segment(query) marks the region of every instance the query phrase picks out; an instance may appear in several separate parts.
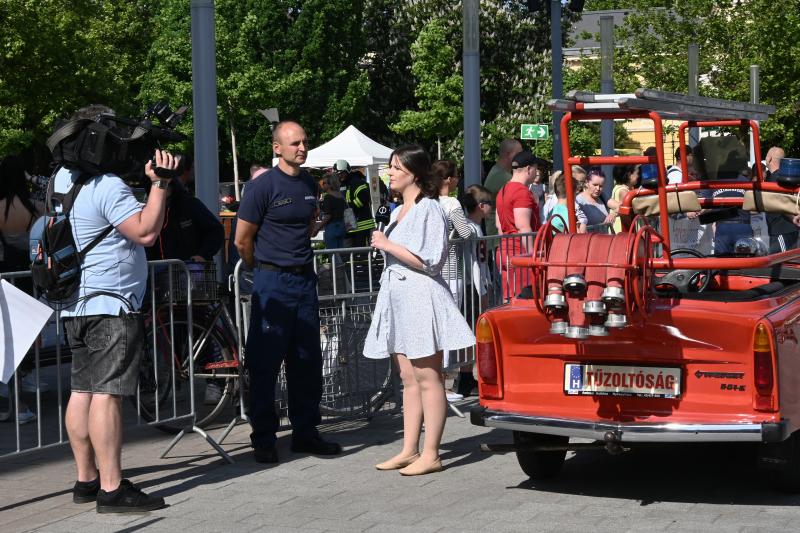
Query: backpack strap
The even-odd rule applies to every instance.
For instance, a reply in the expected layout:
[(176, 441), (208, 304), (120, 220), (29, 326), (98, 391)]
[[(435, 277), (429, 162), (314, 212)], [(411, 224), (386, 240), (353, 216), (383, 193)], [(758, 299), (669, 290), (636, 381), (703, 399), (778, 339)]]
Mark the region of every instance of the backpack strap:
[[(82, 188), (93, 176), (87, 173), (82, 173), (75, 181), (74, 185), (68, 193), (54, 193), (56, 175), (60, 167), (55, 170), (48, 183), (47, 200), (48, 207), (54, 210), (53, 200), (62, 206), (62, 215), (68, 218), (77, 196)], [(113, 231), (114, 226), (110, 225), (78, 253), (81, 263), (90, 251)]]
[(79, 258), (81, 263), (82, 263), (86, 255), (98, 244), (104, 239), (113, 231), (114, 227), (110, 225), (102, 232), (85, 247), (78, 253)]

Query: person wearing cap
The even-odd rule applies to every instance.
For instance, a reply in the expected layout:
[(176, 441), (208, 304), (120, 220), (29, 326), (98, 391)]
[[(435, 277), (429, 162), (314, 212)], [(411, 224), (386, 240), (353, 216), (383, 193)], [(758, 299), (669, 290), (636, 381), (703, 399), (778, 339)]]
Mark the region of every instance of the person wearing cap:
[(300, 166), (307, 160), (308, 142), (304, 129), (297, 122), (285, 121), (278, 124), (273, 130), (273, 151), (279, 159), (278, 165), (253, 182), (242, 200), (238, 214), (235, 243), (244, 264), (254, 270), (250, 324), (246, 346), (246, 363), (250, 378), (250, 403), (251, 441), (256, 462), (278, 463), (276, 440), (279, 419), (275, 410), (275, 386), (283, 362), (285, 368), (288, 392), (288, 408), (292, 429), (292, 452), (334, 456), (342, 452), (339, 445), (322, 439), (316, 427), (321, 421), (320, 406), (323, 390), (317, 282), (310, 239), (315, 230), (318, 207), (317, 182)]
[[(533, 195), (528, 188), (534, 179), (538, 170), (545, 162), (528, 151), (521, 151), (512, 160), (512, 179), (497, 193), (495, 220), (499, 235), (509, 235), (531, 233), (540, 227), (539, 208)], [(500, 266), (503, 295), (506, 299), (515, 296), (522, 288), (530, 283), (527, 271), (523, 269), (514, 269), (514, 279), (508, 279), (511, 257), (531, 252), (533, 244), (533, 237), (503, 239), (498, 251), (497, 261)]]

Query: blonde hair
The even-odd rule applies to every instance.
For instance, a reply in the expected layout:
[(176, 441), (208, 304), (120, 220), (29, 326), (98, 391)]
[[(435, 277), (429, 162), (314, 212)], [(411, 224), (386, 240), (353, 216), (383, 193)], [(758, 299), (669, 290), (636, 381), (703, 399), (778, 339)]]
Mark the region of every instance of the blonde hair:
[(479, 185), (472, 185), (467, 188), (466, 192), (474, 198), (477, 203), (486, 202), (492, 202), (493, 198), (491, 192), (483, 186)]
[(554, 172), (550, 175), (548, 183), (552, 192), (553, 188), (554, 190), (554, 186), (557, 179), (562, 176), (563, 172), (559, 170)]

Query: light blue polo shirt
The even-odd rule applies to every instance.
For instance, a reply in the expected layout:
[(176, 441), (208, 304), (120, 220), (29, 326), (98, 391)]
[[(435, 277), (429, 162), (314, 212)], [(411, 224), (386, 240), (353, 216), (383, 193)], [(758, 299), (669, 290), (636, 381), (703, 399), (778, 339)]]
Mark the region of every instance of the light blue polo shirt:
[[(76, 295), (68, 301), (77, 302), (62, 310), (62, 316), (118, 315), (122, 311), (139, 311), (144, 296), (148, 271), (145, 251), (143, 247), (126, 239), (118, 230), (114, 229), (87, 254), (82, 265), (80, 286)], [(130, 188), (116, 175), (107, 174), (90, 179), (78, 194), (70, 215), (74, 239), (79, 251), (84, 248), (110, 225), (117, 226), (131, 216), (142, 210), (142, 206), (135, 198)], [(63, 168), (55, 175), (54, 192), (67, 193), (71, 188), (81, 172)], [(113, 293), (120, 297), (101, 294), (101, 292)]]

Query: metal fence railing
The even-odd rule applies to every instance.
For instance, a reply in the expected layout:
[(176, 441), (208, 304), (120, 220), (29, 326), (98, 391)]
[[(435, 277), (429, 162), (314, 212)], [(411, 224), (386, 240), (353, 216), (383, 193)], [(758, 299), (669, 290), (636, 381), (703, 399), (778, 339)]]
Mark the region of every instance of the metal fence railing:
[[(320, 408), (324, 420), (371, 416), (380, 412), (396, 412), (399, 400), (399, 383), (393, 373), (390, 360), (367, 359), (362, 354), (365, 337), (370, 325), (383, 271), (383, 257), (372, 249), (364, 247), (314, 251), (314, 268), (318, 278), (320, 340), (323, 356), (323, 397)], [(517, 253), (522, 242), (536, 234), (476, 238), (450, 241), (457, 266), (446, 268), (450, 279), (445, 279), (464, 317), (473, 329), (479, 315), (488, 308), (504, 304), (523, 288), (524, 276), (508, 275), (517, 271), (510, 264), (510, 253)], [(244, 367), (246, 356), (245, 343), (249, 322), (251, 275), (240, 262), (235, 267), (232, 278), (239, 342), (240, 368)], [(446, 354), (445, 370), (452, 372), (475, 363), (474, 346)], [(282, 371), (276, 389), (276, 408), (284, 425), (288, 425), (288, 402), (285, 378)], [(242, 401), (241, 407), (221, 436), (220, 442), (226, 438), (236, 423), (248, 420)], [(243, 374), (240, 378), (241, 400), (246, 396), (247, 378)], [(492, 244), (499, 245), (496, 253), (492, 253)]]
[[(231, 279), (232, 302), (220, 288), (214, 264), (187, 264), (174, 260), (149, 262), (148, 292), (142, 309), (146, 332), (146, 354), (141, 365), (137, 395), (123, 402), (125, 426), (151, 425), (175, 435), (162, 457), (188, 432), (200, 434), (224, 459), (232, 461), (219, 445), (238, 422), (247, 421), (246, 399), (249, 382), (244, 368), (246, 339), (249, 325), (251, 274), (238, 264)], [(399, 381), (393, 373), (390, 360), (367, 359), (361, 354), (378, 293), (384, 257), (368, 247), (315, 251), (314, 267), (318, 277), (320, 340), (323, 356), (323, 397), (320, 409), (325, 420), (366, 417), (399, 410)], [(0, 431), (0, 458), (67, 443), (63, 413), (68, 399), (71, 356), (64, 334), (59, 308), (6, 389), (0, 388), (0, 421), (5, 420), (10, 431)], [(456, 268), (448, 268), (448, 284), (467, 322), (473, 327), (481, 313), (516, 296), (529, 281), (510, 264), (510, 256), (527, 252), (523, 243), (533, 235), (510, 235), (451, 241)], [(474, 347), (447, 354), (445, 371), (453, 371), (475, 363)], [(288, 424), (286, 377), (281, 374), (276, 392), (276, 407), (284, 424)], [(34, 295), (29, 272), (1, 273), (3, 278)], [(216, 442), (207, 432), (214, 423), (229, 423)]]
[[(145, 327), (145, 353), (142, 359), (136, 395), (123, 401), (123, 420), (125, 426), (150, 425), (176, 434), (164, 452), (162, 458), (188, 432), (199, 433), (225, 460), (232, 461), (228, 454), (202, 429), (198, 419), (206, 414), (207, 408), (195, 392), (196, 382), (207, 375), (226, 353), (208, 341), (211, 328), (205, 308), (214, 302), (195, 300), (208, 288), (202, 282), (212, 275), (206, 265), (195, 268), (177, 260), (149, 262), (148, 291), (141, 310)], [(14, 432), (0, 431), (0, 458), (14, 456), (31, 451), (64, 444), (68, 441), (64, 425), (64, 415), (69, 396), (72, 355), (64, 334), (62, 309), (54, 304), (54, 315), (38, 338), (8, 385), (0, 388), (0, 420), (13, 424)], [(29, 272), (0, 273), (0, 277), (38, 298)], [(230, 335), (235, 337), (236, 331), (231, 322)], [(232, 362), (236, 355), (228, 350), (228, 357)], [(200, 286), (200, 293), (193, 287)]]

